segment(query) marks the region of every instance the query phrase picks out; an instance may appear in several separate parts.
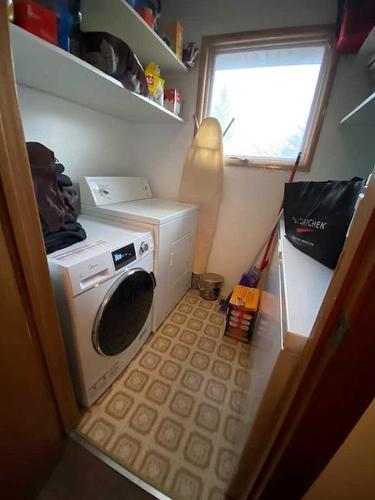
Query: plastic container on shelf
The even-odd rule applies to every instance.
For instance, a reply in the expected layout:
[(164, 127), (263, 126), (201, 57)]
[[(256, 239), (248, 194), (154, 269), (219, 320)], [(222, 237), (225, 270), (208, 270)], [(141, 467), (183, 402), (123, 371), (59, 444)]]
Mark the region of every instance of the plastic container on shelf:
[(164, 92), (164, 107), (171, 112), (177, 115), (178, 116), (180, 116), (181, 112), (181, 108), (182, 96), (181, 92), (177, 89), (165, 89)]
[(15, 3), (15, 23), (27, 31), (55, 45), (57, 44), (57, 21), (55, 12), (52, 9), (31, 0), (20, 0)]
[(57, 15), (57, 38), (58, 46), (64, 50), (69, 51), (69, 42), (70, 32), (73, 25), (73, 18), (67, 4), (67, 0), (55, 0), (56, 9)]
[(164, 87), (165, 81), (160, 76), (160, 65), (153, 63), (149, 63), (145, 69), (145, 75), (147, 80), (148, 88), (149, 98), (163, 107), (164, 101)]

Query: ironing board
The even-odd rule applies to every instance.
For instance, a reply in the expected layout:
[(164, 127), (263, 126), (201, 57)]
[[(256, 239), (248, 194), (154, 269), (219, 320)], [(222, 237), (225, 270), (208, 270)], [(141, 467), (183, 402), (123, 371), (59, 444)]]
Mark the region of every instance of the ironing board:
[(179, 201), (198, 205), (199, 211), (195, 251), (193, 261), (193, 273), (200, 274), (205, 273), (216, 227), (218, 214), (222, 192), (223, 180), (223, 153), (222, 132), (220, 124), (216, 118), (205, 118), (195, 136), (192, 144), (187, 154), (184, 165), (179, 194)]

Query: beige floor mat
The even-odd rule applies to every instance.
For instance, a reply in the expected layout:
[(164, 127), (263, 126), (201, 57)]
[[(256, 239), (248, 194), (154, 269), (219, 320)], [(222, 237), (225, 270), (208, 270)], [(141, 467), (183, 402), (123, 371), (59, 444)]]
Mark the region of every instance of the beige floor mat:
[(177, 306), (160, 328), (149, 340), (116, 382), (112, 386), (83, 417), (77, 431), (116, 461), (154, 487), (175, 499), (188, 500), (201, 499), (220, 500), (224, 498), (224, 492), (238, 460), (239, 442), (243, 443), (242, 420), (245, 411), (244, 394), (250, 382), (249, 368), (251, 352), (249, 346), (222, 336), (225, 316), (217, 313), (217, 303), (202, 300), (191, 290)]

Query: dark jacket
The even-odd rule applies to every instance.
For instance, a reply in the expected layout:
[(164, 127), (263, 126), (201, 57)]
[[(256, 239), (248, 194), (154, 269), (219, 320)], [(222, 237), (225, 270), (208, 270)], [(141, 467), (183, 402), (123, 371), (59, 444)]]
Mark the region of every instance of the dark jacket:
[(75, 208), (73, 200), (77, 195), (68, 176), (64, 174), (64, 167), (56, 159), (53, 152), (43, 145), (35, 141), (26, 143), (37, 202), (46, 250), (47, 254), (66, 247), (83, 240), (86, 238), (86, 234), (81, 225), (77, 222), (78, 212)]

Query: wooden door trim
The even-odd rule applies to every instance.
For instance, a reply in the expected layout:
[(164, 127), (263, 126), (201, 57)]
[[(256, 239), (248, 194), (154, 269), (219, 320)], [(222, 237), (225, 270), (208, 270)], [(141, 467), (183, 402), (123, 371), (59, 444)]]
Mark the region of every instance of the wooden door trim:
[(0, 57), (2, 64), (0, 75), (0, 181), (4, 195), (4, 200), (17, 248), (17, 258), (21, 267), (33, 316), (56, 401), (65, 431), (69, 432), (78, 424), (79, 414), (72, 386), (66, 355), (50, 278), (39, 218), (17, 100), (16, 87), (10, 50), (9, 33), (6, 11), (4, 2), (0, 2)]
[[(375, 324), (374, 306), (368, 307), (366, 300), (374, 304), (375, 242), (375, 218), (374, 214), (375, 200), (375, 179), (373, 175), (364, 198), (359, 206), (339, 262), (300, 363), (299, 368), (279, 416), (275, 421), (276, 430), (260, 468), (248, 483), (248, 499), (269, 499), (277, 497), (293, 499), (301, 498), (339, 448), (374, 397), (373, 381), (375, 377), (375, 369), (372, 360), (375, 355), (375, 347), (371, 339), (371, 328), (365, 326)], [(356, 349), (353, 349), (353, 334), (345, 335), (340, 341), (338, 327), (342, 315), (355, 333)], [(349, 386), (356, 387), (347, 412), (342, 411), (343, 401), (349, 401), (347, 390)], [(339, 369), (341, 374), (333, 391), (328, 396), (325, 389), (337, 374)], [(312, 430), (319, 429), (321, 438), (310, 441), (310, 448), (306, 450), (308, 439), (315, 435)], [(348, 374), (346, 368), (357, 365), (359, 370)], [(237, 475), (235, 481), (244, 480), (243, 472), (241, 477)], [(300, 466), (307, 463), (307, 467), (302, 472)], [(361, 373), (365, 380), (357, 378)], [(309, 455), (307, 462), (305, 454)]]
[(2, 326), (0, 339), (1, 345), (1, 380), (5, 381), (1, 393), (4, 402), (0, 416), (1, 440), (1, 459), (0, 480), (2, 497), (16, 499), (35, 498), (60, 458), (62, 453), (64, 432), (62, 421), (53, 391), (35, 324), (22, 270), (16, 257), (18, 253), (0, 182), (0, 247), (1, 277), (0, 302)]

